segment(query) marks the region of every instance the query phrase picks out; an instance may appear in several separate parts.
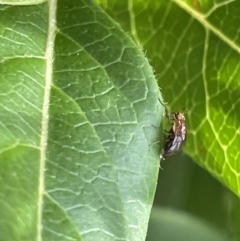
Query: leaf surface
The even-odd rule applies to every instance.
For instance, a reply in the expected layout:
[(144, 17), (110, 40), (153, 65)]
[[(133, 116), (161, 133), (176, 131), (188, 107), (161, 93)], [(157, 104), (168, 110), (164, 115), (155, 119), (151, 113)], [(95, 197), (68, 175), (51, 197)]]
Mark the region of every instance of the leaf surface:
[(125, 33), (92, 1), (74, 1), (60, 0), (33, 6), (16, 6), (0, 5), (0, 70), (1, 74), (0, 87), (0, 200), (1, 204), (0, 213), (0, 240), (38, 240), (145, 240), (147, 225), (156, 185), (159, 163), (159, 147), (151, 144), (159, 140), (160, 131), (153, 126), (159, 126), (163, 111), (157, 100), (159, 92), (152, 70), (143, 54)]

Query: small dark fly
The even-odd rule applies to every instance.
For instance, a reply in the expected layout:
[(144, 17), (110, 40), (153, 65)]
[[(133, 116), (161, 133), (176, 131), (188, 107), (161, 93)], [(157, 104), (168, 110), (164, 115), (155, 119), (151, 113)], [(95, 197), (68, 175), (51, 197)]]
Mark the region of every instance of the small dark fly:
[(185, 115), (186, 111), (180, 112), (174, 112), (168, 113), (166, 106), (159, 99), (160, 103), (165, 107), (165, 116), (166, 116), (171, 127), (169, 131), (166, 131), (168, 135), (167, 136), (164, 147), (162, 152), (163, 153), (159, 156), (164, 159), (164, 157), (172, 155), (178, 153), (182, 148), (186, 141), (187, 131), (186, 123), (184, 113)]

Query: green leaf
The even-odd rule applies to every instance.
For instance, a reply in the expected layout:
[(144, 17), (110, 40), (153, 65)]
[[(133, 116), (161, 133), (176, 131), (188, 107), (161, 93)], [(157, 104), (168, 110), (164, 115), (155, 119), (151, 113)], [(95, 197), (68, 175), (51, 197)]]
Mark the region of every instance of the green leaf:
[(181, 0), (163, 1), (150, 0), (146, 1), (133, 1), (129, 3), (120, 1), (100, 1), (115, 20), (120, 22), (123, 28), (131, 34), (135, 40), (146, 52), (156, 73), (166, 101), (170, 104), (172, 110), (180, 111), (185, 107), (189, 110), (187, 115), (189, 134), (185, 150), (198, 164), (206, 169), (237, 195), (240, 196), (240, 165), (238, 165), (240, 140), (239, 135), (239, 84), (240, 74), (239, 70), (240, 48), (240, 41), (238, 32), (239, 26), (239, 14), (237, 10), (240, 6), (240, 1), (185, 1)]
[(128, 36), (92, 1), (58, 1), (52, 0), (47, 3), (31, 6), (16, 6), (0, 5), (0, 131), (1, 135), (0, 142), (0, 240), (8, 241), (85, 240), (145, 240), (148, 220), (155, 190), (159, 166), (159, 146), (152, 144), (160, 139), (159, 127), (163, 114), (163, 107), (158, 103), (159, 91), (151, 68), (143, 54)]

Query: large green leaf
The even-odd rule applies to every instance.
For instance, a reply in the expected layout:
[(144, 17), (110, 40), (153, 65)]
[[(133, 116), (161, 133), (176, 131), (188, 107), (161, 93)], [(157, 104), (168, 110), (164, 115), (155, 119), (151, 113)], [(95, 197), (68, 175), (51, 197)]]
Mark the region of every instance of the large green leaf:
[(210, 172), (235, 193), (240, 197), (240, 165), (238, 165), (240, 140), (239, 135), (239, 88), (240, 70), (239, 66), (240, 54), (240, 46), (239, 29), (240, 17), (239, 13), (240, 1), (205, 1), (200, 0), (192, 1), (175, 0), (169, 1), (158, 1), (154, 0), (140, 1), (100, 1), (114, 19), (121, 23), (124, 29), (130, 33), (138, 44), (144, 49), (155, 70), (166, 101), (171, 104), (172, 110), (182, 110), (183, 106), (189, 110), (187, 116), (189, 128), (189, 135), (186, 150), (196, 162)]
[(164, 110), (158, 102), (159, 91), (152, 70), (143, 54), (128, 36), (93, 2), (88, 0), (84, 1), (53, 0), (48, 3), (31, 6), (16, 6), (0, 5), (0, 134), (0, 241), (67, 240), (144, 240), (150, 211), (154, 195), (159, 167), (159, 146), (151, 145), (159, 139), (159, 126)]

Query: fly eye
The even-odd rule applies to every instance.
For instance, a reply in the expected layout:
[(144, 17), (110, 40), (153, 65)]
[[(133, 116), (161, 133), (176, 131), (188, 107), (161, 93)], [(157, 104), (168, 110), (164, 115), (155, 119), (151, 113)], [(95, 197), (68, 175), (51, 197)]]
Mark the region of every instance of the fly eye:
[(179, 113), (175, 113), (175, 119), (179, 119)]

